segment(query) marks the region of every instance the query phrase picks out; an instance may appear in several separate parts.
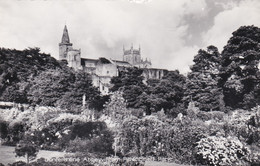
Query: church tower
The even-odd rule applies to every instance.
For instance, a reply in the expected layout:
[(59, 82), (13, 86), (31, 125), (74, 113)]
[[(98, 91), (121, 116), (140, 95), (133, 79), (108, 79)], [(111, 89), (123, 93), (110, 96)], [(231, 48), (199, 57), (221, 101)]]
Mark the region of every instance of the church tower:
[(133, 65), (139, 65), (137, 64), (141, 63), (141, 50), (139, 46), (139, 49), (135, 49), (134, 50), (133, 45), (132, 43), (130, 50), (125, 50), (124, 46), (123, 49), (123, 61), (125, 61)]
[(70, 41), (68, 31), (66, 25), (65, 26), (63, 32), (61, 43), (59, 43), (59, 60), (67, 60), (67, 53), (74, 48), (72, 48), (72, 43), (70, 43)]
[(130, 49), (129, 50), (125, 50), (125, 48), (123, 45), (123, 61), (127, 62), (136, 67), (143, 68), (151, 68), (152, 64), (150, 60), (149, 62), (146, 58), (145, 62), (141, 57), (141, 48), (139, 44), (139, 49), (135, 49), (133, 48), (133, 44), (132, 44)]

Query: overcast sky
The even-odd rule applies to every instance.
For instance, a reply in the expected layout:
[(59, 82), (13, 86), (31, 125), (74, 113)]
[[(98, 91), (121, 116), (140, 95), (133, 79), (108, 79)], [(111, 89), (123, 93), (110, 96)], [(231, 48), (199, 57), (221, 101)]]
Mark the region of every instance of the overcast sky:
[(130, 48), (132, 42), (136, 49), (141, 45), (142, 57), (151, 59), (153, 67), (169, 69), (171, 70), (178, 69), (184, 74), (188, 71), (194, 57), (199, 49), (203, 49), (210, 45), (215, 45), (221, 51), (234, 31), (243, 25), (254, 25), (260, 27), (260, 0), (74, 0), (14, 0), (12, 1), (0, 0), (0, 47), (23, 49), (30, 47), (40, 47), (41, 51), (46, 53), (50, 53), (53, 57), (58, 58), (58, 44), (61, 40), (64, 25), (66, 24), (68, 28), (70, 39), (75, 49), (81, 48), (82, 57), (87, 58), (94, 58), (103, 57), (122, 60), (122, 48), (124, 44), (126, 49)]

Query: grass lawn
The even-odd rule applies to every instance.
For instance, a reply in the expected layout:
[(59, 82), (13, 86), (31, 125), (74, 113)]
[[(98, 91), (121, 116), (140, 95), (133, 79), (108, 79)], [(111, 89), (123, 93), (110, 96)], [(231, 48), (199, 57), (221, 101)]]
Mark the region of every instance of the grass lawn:
[[(8, 146), (4, 146), (0, 145), (0, 163), (7, 165), (8, 163), (12, 163), (16, 161), (22, 161), (26, 162), (25, 158), (23, 157), (15, 157), (15, 152), (14, 154), (15, 148), (15, 147)], [(50, 159), (53, 157), (57, 157), (55, 158), (61, 157), (65, 157), (63, 156), (68, 153), (63, 152), (53, 151), (40, 150), (37, 156), (36, 160), (43, 157), (44, 158), (49, 160)]]

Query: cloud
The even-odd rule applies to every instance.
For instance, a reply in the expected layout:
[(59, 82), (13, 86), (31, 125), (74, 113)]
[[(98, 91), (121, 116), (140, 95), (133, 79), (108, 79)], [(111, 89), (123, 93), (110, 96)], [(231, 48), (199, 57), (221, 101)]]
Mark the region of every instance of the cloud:
[(260, 9), (260, 5), (259, 1), (255, 0), (243, 0), (245, 1), (241, 1), (237, 4), (232, 3), (232, 5), (227, 5), (227, 10), (225, 10), (219, 13), (214, 19), (214, 24), (208, 31), (204, 33), (203, 38), (205, 45), (214, 45), (218, 47), (220, 51), (224, 48), (222, 47), (227, 44), (228, 39), (232, 36), (232, 32), (236, 30), (241, 26), (247, 25), (251, 25), (260, 26), (260, 21), (259, 23), (260, 17), (259, 11)]
[(93, 58), (104, 57), (122, 60), (122, 47), (130, 48), (132, 42), (137, 49), (141, 44), (142, 56), (145, 58), (151, 59), (154, 67), (162, 68), (166, 68), (171, 70), (178, 69), (183, 72), (187, 72), (189, 67), (192, 63), (193, 57), (197, 52), (200, 47), (205, 47), (211, 44), (221, 47), (225, 44), (233, 31), (243, 24), (258, 24), (259, 20), (259, 3), (256, 1), (240, 1), (237, 3), (231, 0), (229, 5), (225, 5), (227, 1), (219, 0), (215, 4), (205, 0), (142, 0), (135, 1), (138, 3), (132, 3), (127, 0), (103, 0), (95, 1), (91, 0), (71, 1), (22, 1), (0, 1), (0, 46), (10, 48), (22, 49), (35, 46), (40, 47), (43, 52), (49, 53), (58, 59), (58, 44), (61, 40), (62, 32), (66, 22), (71, 40), (75, 49), (81, 48), (82, 56), (86, 58)]

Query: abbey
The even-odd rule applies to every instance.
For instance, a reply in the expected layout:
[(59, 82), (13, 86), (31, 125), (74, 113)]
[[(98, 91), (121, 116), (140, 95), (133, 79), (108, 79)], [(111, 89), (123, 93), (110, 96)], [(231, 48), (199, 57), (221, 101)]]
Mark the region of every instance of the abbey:
[(102, 94), (108, 94), (111, 86), (110, 82), (112, 77), (118, 76), (119, 72), (120, 72), (120, 68), (127, 67), (136, 67), (144, 69), (143, 76), (147, 79), (153, 78), (154, 79), (161, 79), (165, 74), (168, 70), (158, 69), (151, 69), (152, 64), (151, 61), (143, 60), (141, 56), (141, 49), (139, 45), (139, 49), (134, 49), (132, 44), (131, 49), (127, 50), (123, 47), (123, 56), (122, 60), (114, 60), (103, 57), (96, 59), (81, 58), (81, 49), (75, 49), (72, 47), (73, 45), (70, 41), (66, 24), (63, 31), (61, 43), (59, 43), (59, 60), (65, 60), (68, 62), (68, 66), (73, 68), (76, 70), (82, 70), (90, 74), (92, 78), (92, 82), (94, 86), (98, 87)]

